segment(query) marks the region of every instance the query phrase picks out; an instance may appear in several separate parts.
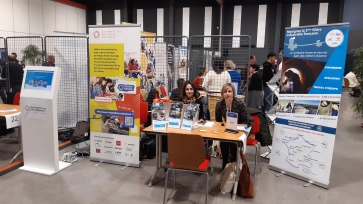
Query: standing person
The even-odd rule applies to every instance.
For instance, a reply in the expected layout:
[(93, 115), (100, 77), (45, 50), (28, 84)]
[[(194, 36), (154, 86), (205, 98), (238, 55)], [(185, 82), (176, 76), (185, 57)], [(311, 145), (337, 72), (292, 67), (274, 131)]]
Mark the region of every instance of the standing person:
[(139, 69), (138, 68), (136, 65), (136, 63), (134, 59), (131, 59), (130, 62), (129, 67), (128, 71), (129, 69), (129, 74), (131, 74), (132, 78), (138, 78)]
[(193, 83), (197, 89), (202, 89), (202, 85), (203, 81), (202, 77), (204, 77), (208, 71), (207, 71), (206, 67), (205, 67), (201, 68), (201, 69), (198, 75), (194, 80)]
[(48, 53), (47, 58), (45, 62), (43, 62), (42, 66), (50, 66), (55, 67), (55, 56), (51, 54), (49, 54)]
[(268, 112), (271, 108), (273, 103), (273, 99), (272, 90), (267, 86), (267, 82), (268, 82), (272, 79), (274, 75), (273, 71), (274, 69), (274, 65), (276, 58), (276, 54), (272, 52), (269, 52), (267, 56), (267, 61), (263, 63), (263, 81), (264, 99), (264, 105), (263, 112)]
[(3, 70), (2, 77), (9, 79), (10, 83), (11, 92), (14, 93), (20, 92), (24, 73), (23, 71), (23, 67), (20, 64), (16, 63), (16, 59), (14, 55), (12, 54), (10, 55), (8, 55), (8, 62), (9, 70), (9, 74), (10, 75), (6, 76), (7, 74), (5, 70)]
[(284, 50), (281, 50), (279, 54), (280, 63), (278, 67), (278, 71), (281, 71), (282, 69), (283, 58)]
[(208, 72), (207, 75), (206, 75), (202, 85), (203, 89), (204, 89), (209, 92), (219, 93), (221, 89), (222, 86), (227, 83), (231, 83), (231, 78), (228, 72), (224, 71), (224, 64), (221, 58), (219, 57), (215, 57), (215, 59), (213, 61), (213, 71)]
[(250, 79), (248, 89), (248, 98), (247, 107), (251, 108), (260, 109), (264, 105), (263, 103), (264, 99), (263, 86), (262, 76), (261, 75), (258, 71), (260, 67), (258, 64), (251, 64), (250, 71)]
[(234, 64), (232, 60), (227, 60), (224, 62), (224, 66), (225, 70), (227, 70), (231, 78), (232, 85), (233, 84), (234, 84), (237, 91), (237, 95), (241, 95), (241, 88), (242, 82), (240, 74), (236, 71), (235, 70), (236, 65)]
[(185, 84), (185, 79), (181, 78), (180, 77), (177, 81), (177, 88), (173, 90), (172, 91), (170, 97), (171, 100), (176, 101), (181, 101), (181, 98), (180, 97), (183, 90), (184, 82)]
[(14, 63), (19, 64), (19, 60), (17, 59), (17, 55), (14, 51), (13, 53), (11, 53), (14, 57)]
[[(222, 86), (221, 93), (222, 99), (216, 104), (215, 111), (215, 117), (217, 122), (221, 122), (226, 121), (227, 112), (234, 112), (238, 114), (238, 124), (247, 124), (248, 126), (252, 126), (254, 121), (252, 117), (248, 114), (247, 109), (243, 101), (236, 98), (236, 91), (234, 87), (230, 82)], [(222, 150), (223, 163), (222, 168), (223, 170), (229, 161), (229, 155), (231, 155), (231, 162), (236, 162), (237, 158), (237, 145), (234, 143), (224, 142), (220, 142), (221, 152)]]

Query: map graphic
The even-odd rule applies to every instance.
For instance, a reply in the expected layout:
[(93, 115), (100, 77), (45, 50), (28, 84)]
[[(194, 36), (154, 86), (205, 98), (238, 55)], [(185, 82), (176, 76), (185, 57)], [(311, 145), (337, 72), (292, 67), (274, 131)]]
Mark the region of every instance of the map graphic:
[(283, 152), (278, 149), (275, 150), (275, 154), (278, 156), (282, 156), (286, 157), (285, 161), (292, 167), (298, 169), (307, 174), (316, 175), (315, 170), (314, 172), (314, 167), (318, 167), (322, 169), (326, 168), (324, 162), (319, 161), (322, 159), (322, 151), (327, 148), (327, 142), (323, 142), (321, 143), (312, 141), (308, 141), (308, 140), (304, 138), (304, 135), (295, 133), (288, 132), (281, 129), (279, 137), (274, 138), (275, 143), (281, 143), (284, 148)]

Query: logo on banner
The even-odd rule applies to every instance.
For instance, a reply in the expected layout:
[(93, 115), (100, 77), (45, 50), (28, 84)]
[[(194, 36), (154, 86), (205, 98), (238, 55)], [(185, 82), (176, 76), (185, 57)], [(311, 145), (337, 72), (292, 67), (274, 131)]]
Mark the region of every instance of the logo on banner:
[(100, 37), (100, 35), (99, 31), (95, 31), (94, 34), (93, 34), (96, 39)]
[(98, 143), (95, 143), (96, 148), (97, 147), (101, 147), (102, 146)]
[(122, 148), (120, 147), (115, 147), (116, 150), (122, 150)]
[(113, 147), (108, 146), (104, 146), (104, 148), (109, 149), (113, 149)]
[(101, 153), (101, 149), (96, 149), (96, 153)]
[(132, 148), (126, 147), (127, 152), (128, 151), (132, 151)]
[(118, 90), (121, 92), (132, 92), (134, 91), (135, 87), (134, 85), (124, 84), (119, 84), (118, 86)]
[(343, 43), (344, 39), (344, 35), (342, 31), (337, 29), (333, 29), (335, 30), (331, 30), (326, 36), (326, 44), (330, 47), (334, 48), (339, 46)]
[(121, 141), (116, 141), (116, 146), (121, 146)]
[(119, 151), (115, 151), (115, 154), (119, 156), (123, 155), (121, 154), (123, 153)]
[(112, 154), (112, 151), (106, 151), (103, 153), (108, 154)]
[(105, 144), (111, 144), (113, 142), (106, 140), (105, 139)]

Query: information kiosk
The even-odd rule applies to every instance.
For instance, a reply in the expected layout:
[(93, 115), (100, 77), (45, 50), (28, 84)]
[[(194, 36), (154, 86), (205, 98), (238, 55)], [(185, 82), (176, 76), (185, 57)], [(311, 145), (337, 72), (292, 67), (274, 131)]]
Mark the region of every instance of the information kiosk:
[(47, 175), (52, 175), (72, 164), (59, 161), (58, 138), (57, 104), (59, 83), (61, 74), (60, 68), (56, 67), (51, 67), (31, 66), (25, 68), (20, 100), (22, 128), (23, 153), (24, 157), (24, 166), (20, 168), (22, 170)]

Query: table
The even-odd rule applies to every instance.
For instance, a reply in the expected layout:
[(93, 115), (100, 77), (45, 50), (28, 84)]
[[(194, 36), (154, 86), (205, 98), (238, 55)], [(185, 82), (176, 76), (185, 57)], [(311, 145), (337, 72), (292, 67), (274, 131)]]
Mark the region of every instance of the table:
[[(19, 105), (1, 104), (0, 104), (0, 117), (6, 117), (8, 115), (17, 114), (15, 113), (20, 113), (20, 107)], [(21, 147), (23, 146), (21, 144), (22, 133), (21, 132), (20, 126), (17, 126), (18, 134)], [(10, 161), (9, 163), (15, 162), (13, 161), (22, 153), (22, 148), (21, 149), (19, 152), (16, 153), (16, 154)], [(1, 112), (2, 110), (6, 110), (9, 109), (15, 109), (15, 111), (3, 112)], [(9, 129), (8, 127), (7, 129)]]
[[(241, 144), (242, 142), (245, 150), (246, 143), (246, 139), (249, 132), (239, 131), (237, 134), (225, 132), (225, 126), (223, 126), (218, 122), (214, 122), (213, 127), (201, 127), (197, 129), (191, 131), (174, 128), (166, 128), (166, 130), (153, 130), (152, 125), (143, 130), (145, 133), (156, 134), (156, 169), (149, 182), (149, 187), (151, 187), (155, 176), (162, 166), (161, 161), (162, 163), (162, 153), (161, 149), (162, 145), (162, 141), (161, 136), (166, 136), (170, 133), (189, 134), (200, 135), (205, 139), (216, 140), (220, 141), (236, 143), (237, 145), (237, 167), (236, 178), (233, 190), (232, 200), (235, 201), (240, 171), (239, 167), (241, 163), (240, 152), (242, 146)], [(206, 132), (200, 132), (200, 130), (206, 130)]]

